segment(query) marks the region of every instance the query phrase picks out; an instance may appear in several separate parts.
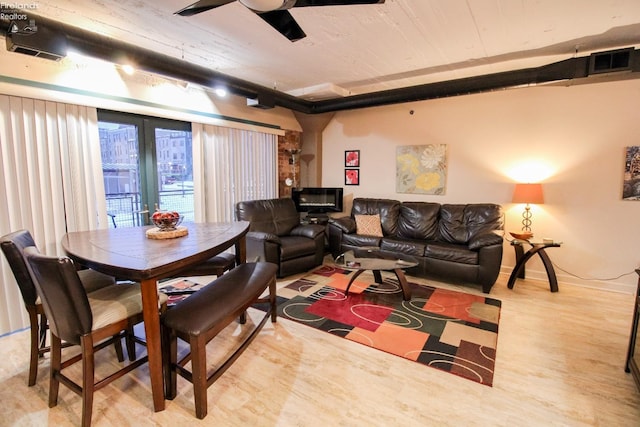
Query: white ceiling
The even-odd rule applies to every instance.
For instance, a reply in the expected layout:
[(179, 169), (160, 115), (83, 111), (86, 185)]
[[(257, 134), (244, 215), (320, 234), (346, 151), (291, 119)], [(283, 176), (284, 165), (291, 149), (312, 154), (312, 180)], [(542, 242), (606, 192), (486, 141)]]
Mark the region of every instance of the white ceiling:
[(38, 0), (35, 14), (75, 26), (209, 68), (218, 72), (296, 96), (307, 93), (312, 97), (352, 95), (538, 66), (592, 52), (624, 47), (640, 46), (640, 0), (386, 0), (385, 4), (294, 8), (289, 11), (308, 36), (293, 44), (237, 1), (189, 18), (173, 14), (195, 0)]

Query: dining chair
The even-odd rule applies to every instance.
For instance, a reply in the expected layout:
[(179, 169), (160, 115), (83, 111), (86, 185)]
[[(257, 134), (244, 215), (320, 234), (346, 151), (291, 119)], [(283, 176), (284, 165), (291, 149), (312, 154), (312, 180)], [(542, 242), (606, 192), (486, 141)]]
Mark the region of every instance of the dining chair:
[[(12, 271), (18, 286), (29, 317), (31, 341), (30, 346), (30, 356), (28, 386), (33, 386), (36, 382), (38, 366), (38, 359), (51, 350), (46, 344), (46, 335), (48, 327), (48, 322), (35, 286), (30, 276), (23, 252), (26, 247), (36, 246), (33, 238), (28, 230), (19, 230), (0, 237), (0, 245)], [(77, 272), (86, 291), (91, 292), (115, 284), (115, 278), (89, 269)], [(116, 343), (116, 350), (119, 360), (123, 360), (121, 344)]]
[(212, 276), (214, 275), (218, 277), (235, 267), (236, 263), (235, 254), (228, 252), (223, 252), (199, 264), (190, 267), (175, 274), (175, 277), (206, 276)]
[[(60, 382), (82, 397), (82, 426), (90, 426), (91, 422), (94, 392), (100, 389), (129, 372), (147, 362), (148, 356), (144, 355), (96, 382), (94, 353), (120, 339), (133, 329), (133, 326), (143, 321), (140, 284), (109, 286), (88, 294), (81, 282), (72, 260), (67, 257), (53, 257), (40, 254), (34, 246), (25, 248), (24, 252), (34, 284), (42, 300), (42, 305), (49, 322), (51, 340), (49, 408), (57, 405)], [(82, 383), (75, 382), (62, 371), (77, 362), (82, 362)], [(62, 361), (62, 341), (80, 346), (81, 353)]]

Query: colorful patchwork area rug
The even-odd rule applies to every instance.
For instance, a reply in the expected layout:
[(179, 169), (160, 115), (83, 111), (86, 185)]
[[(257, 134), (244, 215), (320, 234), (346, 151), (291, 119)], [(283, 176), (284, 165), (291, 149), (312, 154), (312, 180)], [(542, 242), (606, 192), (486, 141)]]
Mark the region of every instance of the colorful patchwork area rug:
[(279, 297), (284, 297), (284, 301), (278, 307), (278, 315), (283, 317), (398, 356), (490, 386), (493, 380), (501, 302), (491, 298), (410, 283), (412, 297), (410, 301), (403, 301), (400, 287), (394, 275), (383, 273), (383, 284), (374, 283), (373, 274), (363, 274), (354, 281), (346, 297), (344, 291), (354, 272), (326, 265), (278, 290)]

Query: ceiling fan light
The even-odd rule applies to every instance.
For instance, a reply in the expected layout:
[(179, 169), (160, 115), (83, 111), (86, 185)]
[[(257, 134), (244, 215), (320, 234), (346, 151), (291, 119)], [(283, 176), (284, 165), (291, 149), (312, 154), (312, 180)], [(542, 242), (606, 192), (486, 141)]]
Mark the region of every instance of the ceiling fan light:
[(239, 0), (242, 4), (252, 10), (260, 12), (265, 12), (270, 11), (277, 10), (283, 7), (287, 2), (287, 0)]

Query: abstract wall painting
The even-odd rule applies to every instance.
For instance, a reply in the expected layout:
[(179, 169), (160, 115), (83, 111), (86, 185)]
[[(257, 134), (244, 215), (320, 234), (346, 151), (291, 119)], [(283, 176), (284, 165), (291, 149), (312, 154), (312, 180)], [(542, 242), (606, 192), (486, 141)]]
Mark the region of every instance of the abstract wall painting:
[(625, 148), (625, 168), (623, 181), (622, 198), (624, 200), (640, 200), (640, 146), (630, 146)]
[(445, 195), (446, 186), (447, 168), (447, 148), (446, 144), (429, 144), (426, 145), (398, 146), (396, 150), (396, 192), (401, 193), (440, 195)]

